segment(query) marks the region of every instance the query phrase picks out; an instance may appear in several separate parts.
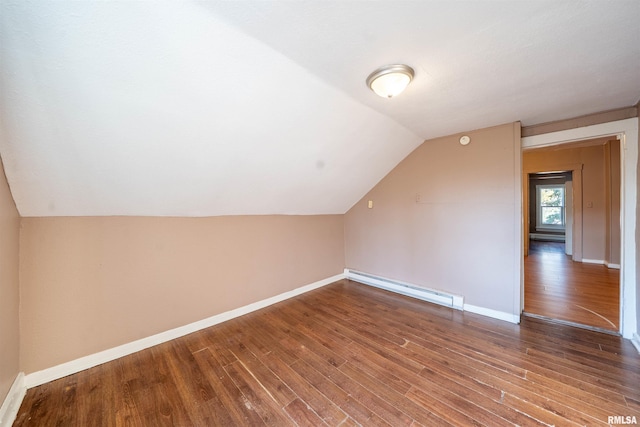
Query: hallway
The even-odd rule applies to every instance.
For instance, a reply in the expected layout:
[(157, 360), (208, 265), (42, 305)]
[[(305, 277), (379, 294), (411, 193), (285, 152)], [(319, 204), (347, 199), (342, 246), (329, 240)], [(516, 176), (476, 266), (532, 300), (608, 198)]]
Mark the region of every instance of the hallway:
[(620, 287), (619, 282), (620, 270), (610, 269), (603, 265), (587, 264), (572, 261), (571, 257), (564, 253), (564, 243), (531, 241), (529, 255), (524, 261), (525, 277), (525, 313), (613, 332), (619, 332)]

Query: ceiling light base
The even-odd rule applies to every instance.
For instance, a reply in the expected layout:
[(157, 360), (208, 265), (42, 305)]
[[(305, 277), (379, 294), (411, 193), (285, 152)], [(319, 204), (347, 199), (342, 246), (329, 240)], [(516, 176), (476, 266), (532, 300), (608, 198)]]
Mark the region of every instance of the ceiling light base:
[(412, 80), (414, 76), (414, 70), (409, 66), (402, 64), (391, 64), (379, 68), (370, 74), (366, 80), (367, 85), (378, 95), (385, 98), (391, 98), (401, 93), (408, 85)]

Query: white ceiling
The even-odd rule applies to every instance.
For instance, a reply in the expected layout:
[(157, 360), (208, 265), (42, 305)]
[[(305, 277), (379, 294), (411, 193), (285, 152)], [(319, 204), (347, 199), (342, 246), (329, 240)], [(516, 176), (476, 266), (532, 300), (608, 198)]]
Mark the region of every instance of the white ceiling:
[[(303, 214), (344, 213), (424, 139), (519, 120), (528, 125), (633, 105), (640, 99), (640, 1), (597, 1), (285, 1), (199, 2), (9, 1), (0, 1), (0, 152), (18, 209), (23, 216), (133, 215), (194, 216), (245, 214)], [(405, 93), (389, 101), (375, 96), (363, 83), (368, 74), (382, 64), (402, 62), (414, 67), (417, 76)]]

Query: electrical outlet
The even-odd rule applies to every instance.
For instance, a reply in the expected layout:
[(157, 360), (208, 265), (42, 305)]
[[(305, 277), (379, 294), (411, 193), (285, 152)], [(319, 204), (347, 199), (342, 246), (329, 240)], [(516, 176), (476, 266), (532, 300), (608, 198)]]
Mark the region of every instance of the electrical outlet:
[(368, 208), (371, 209), (373, 208), (373, 200), (369, 200), (368, 203)]
[(422, 197), (420, 193), (419, 193), (415, 195), (417, 196), (416, 197), (415, 199), (416, 203), (422, 203)]

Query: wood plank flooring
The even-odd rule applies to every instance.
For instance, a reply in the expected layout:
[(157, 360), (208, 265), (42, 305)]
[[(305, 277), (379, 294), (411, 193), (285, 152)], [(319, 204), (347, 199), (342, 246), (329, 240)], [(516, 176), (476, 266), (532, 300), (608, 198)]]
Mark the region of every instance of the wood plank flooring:
[(631, 343), (619, 337), (526, 318), (520, 326), (442, 307), (344, 280), (227, 322), (29, 390), (20, 409), (15, 426), (353, 426), (467, 426), (607, 425), (609, 416), (634, 416), (640, 421), (640, 356)]
[(525, 259), (525, 312), (546, 317), (616, 332), (620, 330), (619, 315), (619, 297), (620, 289), (619, 280), (620, 270), (610, 269), (605, 266), (575, 262), (564, 253), (564, 244), (555, 242), (536, 242), (532, 241), (529, 254)]

